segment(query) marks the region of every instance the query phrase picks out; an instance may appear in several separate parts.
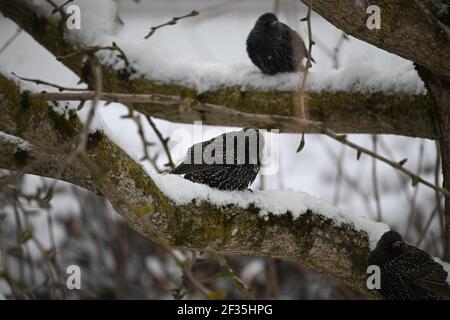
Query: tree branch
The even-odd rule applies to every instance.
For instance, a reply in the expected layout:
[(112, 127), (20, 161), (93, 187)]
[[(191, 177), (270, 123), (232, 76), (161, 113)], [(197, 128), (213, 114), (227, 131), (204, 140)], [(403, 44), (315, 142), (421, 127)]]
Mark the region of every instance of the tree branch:
[[(432, 114), (432, 100), (426, 96), (391, 94), (380, 92), (371, 93), (357, 92), (309, 92), (308, 109), (309, 120), (322, 122), (334, 132), (346, 133), (395, 134), (407, 136), (435, 139), (436, 135)], [(104, 84), (105, 90), (111, 92), (140, 94), (149, 92), (159, 94), (187, 97), (192, 101), (223, 106), (231, 110), (253, 114), (263, 114), (281, 116), (295, 116), (295, 98), (298, 92), (264, 92), (251, 89), (242, 92), (240, 88), (223, 88), (204, 93), (198, 93), (193, 89), (173, 84), (163, 84), (145, 79), (130, 79), (126, 70), (114, 70), (108, 66), (103, 66)], [(40, 17), (31, 9), (23, 3), (10, 0), (0, 0), (0, 11), (30, 34), (34, 39), (56, 56), (70, 56), (62, 62), (88, 84), (93, 84), (93, 78), (85, 75), (82, 59), (79, 55), (71, 55), (76, 49), (73, 45), (64, 40), (63, 33), (58, 24), (51, 24), (44, 18)], [(186, 113), (183, 108), (168, 108), (152, 103), (136, 103), (131, 107), (147, 116), (155, 117), (175, 122), (188, 123), (201, 120), (204, 124), (228, 126), (246, 126), (255, 125), (268, 129), (278, 128), (282, 132), (298, 132), (298, 127), (280, 122), (270, 122), (262, 124), (222, 114), (218, 115), (204, 110), (196, 110)]]
[[(418, 6), (416, 1), (404, 0), (393, 1), (389, 0), (370, 1), (370, 5), (378, 5), (381, 10), (381, 30), (371, 30), (366, 27), (366, 23), (369, 16), (366, 12), (366, 1), (342, 0), (314, 0), (314, 10), (335, 26), (350, 35), (414, 62), (422, 66), (444, 79), (450, 80), (450, 47), (446, 33), (437, 24), (432, 22), (423, 12), (422, 8)], [(309, 0), (300, 0), (307, 5)]]

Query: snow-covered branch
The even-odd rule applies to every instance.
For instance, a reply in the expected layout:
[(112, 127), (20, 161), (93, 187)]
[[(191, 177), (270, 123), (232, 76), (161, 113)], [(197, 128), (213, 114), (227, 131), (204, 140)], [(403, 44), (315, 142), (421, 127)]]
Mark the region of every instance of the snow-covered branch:
[[(97, 132), (89, 136), (85, 157), (76, 158), (60, 179), (94, 190), (104, 195), (118, 212), (140, 233), (157, 241), (162, 239), (154, 235), (156, 229), (171, 245), (199, 250), (274, 257), (307, 265), (340, 281), (350, 287), (374, 297), (378, 296), (366, 288), (366, 271), (369, 246), (373, 246), (381, 234), (388, 229), (386, 225), (351, 215), (318, 199), (301, 192), (287, 191), (223, 192), (192, 183), (177, 176), (169, 175), (148, 174), (139, 164), (101, 133)], [(53, 177), (67, 158), (76, 148), (75, 138), (82, 132), (82, 125), (75, 115), (67, 117), (54, 111), (51, 106), (41, 100), (28, 100), (26, 94), (20, 93), (13, 81), (0, 76), (0, 129), (3, 133), (0, 137), (0, 163), (3, 168)]]
[[(443, 57), (450, 57), (450, 47), (445, 33), (443, 33), (441, 27), (429, 19), (422, 9), (418, 2), (405, 0), (398, 1), (382, 0), (376, 2), (377, 6), (381, 8), (381, 28), (377, 30), (371, 30), (365, 26), (368, 18), (366, 1), (344, 0), (314, 0), (313, 9), (332, 24), (350, 35), (423, 66), (434, 74), (448, 81), (450, 77), (450, 60)], [(308, 0), (300, 0), (307, 5)]]
[[(310, 132), (318, 132), (313, 128), (308, 130), (283, 121), (259, 122), (248, 117), (235, 117), (234, 113), (226, 110), (244, 112), (248, 114), (263, 114), (279, 116), (291, 116), (295, 114), (294, 96), (298, 92), (288, 91), (292, 78), (277, 79), (286, 84), (282, 90), (269, 89), (270, 85), (253, 88), (248, 84), (222, 86), (201, 90), (177, 83), (156, 81), (143, 77), (135, 77), (128, 68), (115, 68), (107, 64), (103, 64), (104, 89), (110, 92), (140, 94), (161, 94), (186, 97), (191, 101), (224, 106), (221, 111), (197, 110), (183, 107), (171, 108), (155, 103), (145, 103), (133, 104), (133, 108), (146, 115), (181, 123), (189, 123), (199, 119), (205, 124), (227, 126), (247, 126), (251, 125), (269, 129), (276, 128), (283, 132), (293, 132), (298, 133), (300, 129)], [(432, 101), (428, 96), (385, 91), (337, 91), (323, 90), (317, 91), (309, 90), (308, 113), (310, 120), (323, 122), (333, 131), (341, 133), (368, 133), (395, 134), (415, 137), (436, 138), (435, 128), (432, 116)], [(87, 83), (93, 84), (93, 80), (83, 63), (82, 54), (72, 55), (79, 50), (65, 39), (59, 23), (52, 23), (41, 17), (23, 3), (9, 0), (0, 0), (0, 11), (7, 17), (14, 21), (57, 57), (66, 57), (60, 61), (77, 74)], [(294, 85), (292, 90), (298, 87)]]

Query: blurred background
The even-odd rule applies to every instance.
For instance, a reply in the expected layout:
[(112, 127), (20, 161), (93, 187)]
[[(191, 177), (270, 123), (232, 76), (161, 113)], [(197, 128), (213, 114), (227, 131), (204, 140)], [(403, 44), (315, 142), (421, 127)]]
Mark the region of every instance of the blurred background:
[[(329, 278), (297, 264), (259, 257), (227, 256), (223, 259), (212, 254), (164, 248), (136, 233), (114, 211), (105, 199), (69, 184), (29, 175), (10, 179), (11, 172), (0, 169), (0, 298), (89, 299), (93, 298), (142, 299), (205, 298), (204, 287), (212, 294), (208, 298), (359, 299), (365, 298)], [(358, 161), (355, 151), (325, 136), (307, 134), (305, 149), (295, 154), (300, 137), (294, 134), (281, 134), (280, 139), (280, 169), (275, 175), (259, 176), (251, 189), (294, 189), (310, 193), (346, 210), (384, 222), (403, 234), (408, 241), (439, 257), (443, 255), (442, 238), (442, 198), (420, 184), (413, 188), (409, 178), (391, 168), (364, 155)], [(152, 44), (187, 60), (224, 63), (248, 62), (245, 40), (256, 19), (265, 12), (275, 12), (280, 20), (288, 24), (306, 38), (306, 24), (298, 21), (306, 15), (306, 7), (296, 0), (162, 0), (151, 1), (116, 0), (120, 22), (116, 22), (124, 37), (140, 39), (152, 27), (194, 10), (201, 12), (199, 16), (181, 21), (176, 25), (161, 29), (149, 40)], [(0, 16), (0, 70), (69, 86), (77, 86), (79, 78), (12, 22)], [(317, 15), (313, 15), (314, 57), (317, 62), (310, 71), (315, 74), (343, 68), (356, 69), (371, 65), (390, 67), (411, 63), (346, 35)], [(433, 141), (394, 136), (349, 135), (348, 139), (397, 161), (407, 158), (406, 167), (429, 181), (441, 185), (438, 147)], [(118, 103), (99, 108), (100, 117), (127, 152), (140, 158), (145, 155), (135, 122), (120, 117), (128, 111)], [(177, 133), (181, 129), (192, 132), (192, 126), (153, 119), (164, 137), (170, 137), (169, 146), (175, 163), (180, 162), (191, 141), (182, 140)], [(153, 160), (141, 162), (149, 170), (162, 170), (168, 160), (158, 139), (148, 124), (144, 124), (145, 138), (154, 143), (148, 150)], [(82, 290), (65, 290), (66, 268), (73, 263), (81, 267)], [(230, 129), (204, 126), (205, 136), (210, 137)], [(191, 264), (188, 272), (180, 262), (188, 260)], [(198, 283), (188, 279), (192, 274)]]

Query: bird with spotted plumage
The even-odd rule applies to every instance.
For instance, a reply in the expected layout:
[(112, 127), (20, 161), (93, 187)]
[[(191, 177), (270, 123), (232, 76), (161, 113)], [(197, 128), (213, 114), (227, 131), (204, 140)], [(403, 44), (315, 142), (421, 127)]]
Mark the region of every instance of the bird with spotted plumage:
[(424, 251), (406, 243), (398, 232), (394, 231), (388, 231), (380, 238), (375, 249), (370, 253), (368, 261), (369, 265), (377, 265), (380, 269), (381, 275), (381, 286), (379, 290), (380, 294), (386, 299), (391, 300), (431, 300), (450, 299), (450, 287), (447, 281), (448, 275), (441, 264), (437, 263), (429, 254)]
[[(303, 71), (307, 68), (303, 65), (303, 60), (308, 57), (308, 52), (302, 38), (298, 33), (287, 25), (279, 21), (275, 14), (271, 13), (266, 13), (259, 17), (247, 38), (247, 51), (251, 60), (264, 74), (273, 75), (280, 73)], [(312, 57), (310, 61), (315, 62)]]
[(171, 173), (176, 174), (184, 174), (184, 178), (193, 182), (204, 184), (220, 190), (237, 191), (247, 190), (257, 176), (261, 166), (262, 150), (264, 146), (264, 140), (263, 136), (257, 128), (244, 128), (243, 130), (226, 133), (209, 140), (195, 144), (189, 148), (185, 158)]

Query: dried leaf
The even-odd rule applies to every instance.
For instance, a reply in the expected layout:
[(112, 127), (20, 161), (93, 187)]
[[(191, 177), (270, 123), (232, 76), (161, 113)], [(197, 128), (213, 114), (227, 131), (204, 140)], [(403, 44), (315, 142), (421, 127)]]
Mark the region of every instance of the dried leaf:
[(301, 140), (299, 145), (296, 151), (296, 153), (298, 153), (302, 151), (305, 146), (305, 135), (306, 134), (302, 133)]
[(357, 160), (359, 161), (361, 157), (362, 153), (362, 151), (361, 150), (357, 150)]

